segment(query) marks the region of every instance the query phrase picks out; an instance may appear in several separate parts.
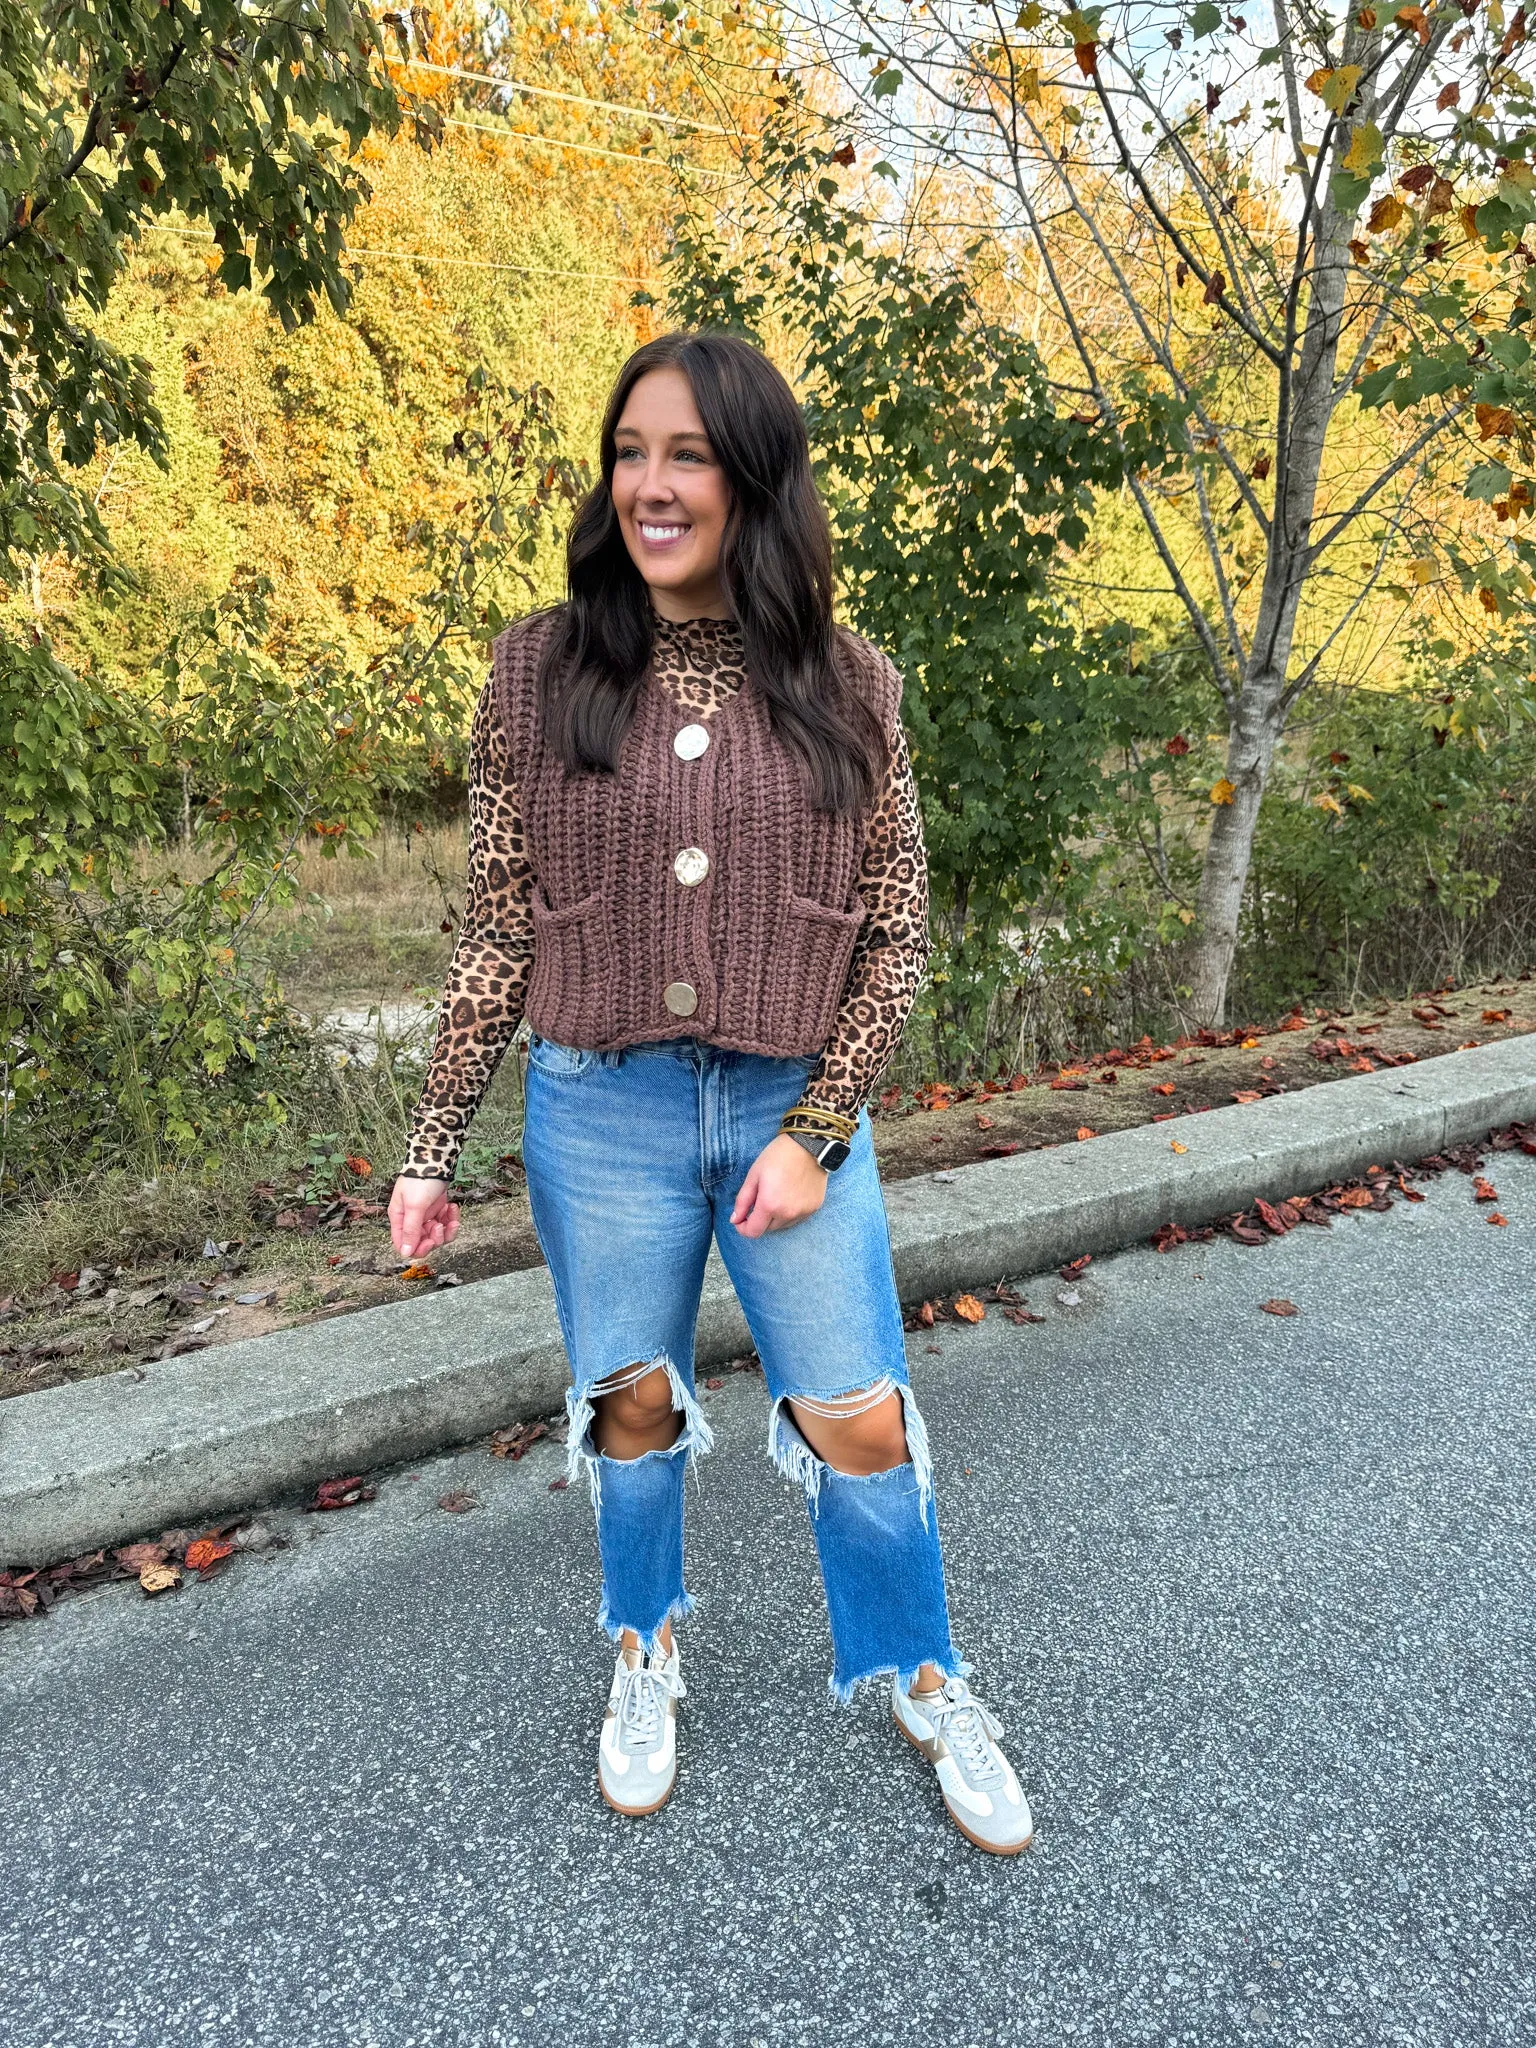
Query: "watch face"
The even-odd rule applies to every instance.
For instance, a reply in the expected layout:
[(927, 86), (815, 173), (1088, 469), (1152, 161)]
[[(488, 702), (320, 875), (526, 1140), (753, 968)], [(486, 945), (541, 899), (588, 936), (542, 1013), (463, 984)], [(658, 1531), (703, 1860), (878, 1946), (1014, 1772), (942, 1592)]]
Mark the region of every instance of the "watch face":
[(834, 1171), (846, 1161), (850, 1154), (850, 1148), (847, 1142), (839, 1139), (831, 1139), (819, 1154), (819, 1162), (827, 1172)]

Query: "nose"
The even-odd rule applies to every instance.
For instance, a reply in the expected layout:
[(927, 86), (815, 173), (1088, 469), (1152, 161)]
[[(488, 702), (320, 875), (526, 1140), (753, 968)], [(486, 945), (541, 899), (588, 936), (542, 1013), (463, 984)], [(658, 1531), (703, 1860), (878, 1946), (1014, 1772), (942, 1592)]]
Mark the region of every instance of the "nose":
[(638, 502), (654, 509), (675, 502), (675, 493), (663, 473), (659, 462), (650, 460), (647, 464), (637, 495)]

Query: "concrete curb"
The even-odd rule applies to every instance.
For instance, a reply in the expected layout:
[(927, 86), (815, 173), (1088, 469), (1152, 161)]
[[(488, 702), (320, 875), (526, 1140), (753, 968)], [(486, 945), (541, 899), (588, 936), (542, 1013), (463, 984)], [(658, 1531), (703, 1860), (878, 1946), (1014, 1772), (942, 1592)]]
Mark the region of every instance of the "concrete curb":
[[(0, 1403), (0, 1565), (39, 1564), (306, 1490), (323, 1478), (412, 1458), (560, 1407), (568, 1377), (548, 1273), (535, 1269), (150, 1366)], [(1052, 1268), (1075, 1256), (1136, 1243), (1169, 1219), (1190, 1224), (1356, 1173), (1372, 1162), (1416, 1159), (1516, 1120), (1536, 1119), (1536, 1033), (1427, 1062), (1061, 1147), (891, 1184), (886, 1190), (897, 1279), (904, 1300)], [(697, 1363), (705, 1368), (749, 1349), (748, 1331), (716, 1253), (711, 1256), (698, 1326)]]

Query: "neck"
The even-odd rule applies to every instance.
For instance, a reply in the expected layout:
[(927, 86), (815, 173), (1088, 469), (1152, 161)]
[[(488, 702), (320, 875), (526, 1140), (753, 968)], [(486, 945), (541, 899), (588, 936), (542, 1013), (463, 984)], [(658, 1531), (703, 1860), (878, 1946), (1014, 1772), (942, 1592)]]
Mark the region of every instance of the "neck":
[(647, 586), (652, 607), (658, 617), (671, 623), (681, 623), (703, 617), (728, 621), (732, 615), (731, 607), (718, 581), (712, 578), (708, 585), (682, 590)]

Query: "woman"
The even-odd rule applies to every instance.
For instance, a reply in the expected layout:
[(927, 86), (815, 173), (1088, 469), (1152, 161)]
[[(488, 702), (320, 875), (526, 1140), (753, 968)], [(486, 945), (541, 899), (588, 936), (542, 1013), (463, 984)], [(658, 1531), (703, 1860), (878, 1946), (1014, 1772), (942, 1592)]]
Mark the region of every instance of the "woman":
[(920, 822), (899, 716), (900, 680), (883, 655), (833, 624), (832, 549), (790, 387), (755, 348), (722, 335), (670, 334), (637, 351), (622, 370), (602, 425), (601, 479), (576, 515), (568, 543), (568, 603), (505, 631), (473, 725), (468, 895), (428, 1074), (390, 1211), (397, 1252), (411, 1258), (447, 1245), (459, 1225), (449, 1186), (467, 1125), (523, 1015), (530, 1024), (523, 1159), (570, 1362), (568, 1458), (591, 1482), (604, 1576), (600, 1623), (619, 1646), (597, 1760), (601, 1794), (622, 1814), (653, 1813), (674, 1789), (676, 1702), (685, 1695), (674, 1625), (688, 1613), (682, 1540), (685, 1467), (711, 1446), (693, 1386), (693, 1333), (706, 1256), (714, 1236), (745, 1310), (768, 1386), (770, 1455), (806, 1492), (828, 1601), (837, 1697), (889, 1674), (895, 1723), (934, 1763), (951, 1817), (979, 1847), (1011, 1855), (1029, 1843), (1032, 1821), (991, 1715), (969, 1692), (949, 1631), (926, 1432), (913, 1402), (865, 1099), (894, 1050), (926, 956), (926, 882)]

